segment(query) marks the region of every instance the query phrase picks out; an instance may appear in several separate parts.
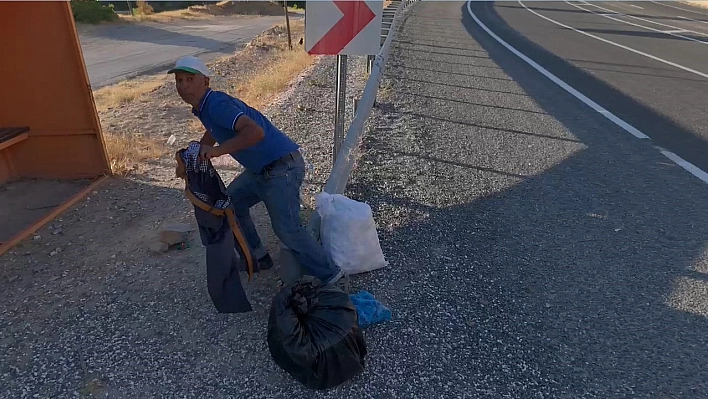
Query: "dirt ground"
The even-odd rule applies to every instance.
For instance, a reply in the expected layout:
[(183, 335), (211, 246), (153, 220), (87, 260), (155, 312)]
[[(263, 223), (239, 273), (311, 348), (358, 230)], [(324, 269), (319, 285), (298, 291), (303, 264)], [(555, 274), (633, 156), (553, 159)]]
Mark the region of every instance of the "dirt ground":
[[(157, 160), (134, 165), (134, 172), (126, 178), (111, 178), (100, 186), (88, 197), (37, 233), (42, 240), (27, 239), (2, 257), (5, 266), (1, 271), (5, 281), (12, 279), (17, 285), (31, 277), (29, 265), (41, 265), (48, 268), (52, 265), (83, 264), (91, 263), (100, 265), (103, 274), (115, 266), (110, 260), (126, 254), (129, 258), (154, 257), (148, 246), (157, 235), (161, 225), (182, 220), (194, 224), (191, 206), (183, 194), (184, 181), (175, 177), (174, 152), (201, 136), (202, 128), (186, 104), (179, 99), (170, 80), (164, 84), (138, 100), (98, 112), (104, 132), (107, 136), (136, 135), (147, 137), (165, 146), (165, 155)], [(263, 68), (269, 63), (268, 50), (257, 46), (247, 46), (246, 50), (239, 52), (236, 56), (220, 60), (210, 65), (214, 75), (211, 80), (213, 89), (229, 90), (229, 76), (237, 72), (243, 74)], [(220, 171), (225, 182), (230, 181), (242, 168), (230, 157), (221, 157), (213, 162)], [(47, 189), (56, 193), (51, 198), (54, 202), (79, 190), (60, 189), (48, 182)], [(254, 39), (254, 43), (277, 40), (271, 37), (282, 35), (281, 29), (277, 27)], [(5, 192), (21, 191), (25, 183), (3, 186)], [(67, 249), (73, 245), (75, 249), (63, 251), (57, 258), (49, 254), (57, 248)], [(55, 225), (62, 225), (63, 235), (51, 235)], [(189, 256), (190, 250), (165, 256)], [(174, 144), (170, 147), (166, 142), (174, 135)]]
[[(163, 156), (152, 161), (135, 163), (127, 177), (112, 177), (92, 191), (90, 195), (37, 232), (38, 239), (28, 238), (0, 258), (0, 387), (11, 398), (52, 397), (134, 398), (191, 397), (306, 397), (310, 395), (271, 360), (264, 337), (273, 296), (278, 292), (279, 243), (272, 231), (262, 203), (252, 210), (253, 219), (277, 267), (257, 275), (248, 283), (243, 272), (244, 287), (255, 312), (228, 316), (216, 312), (206, 289), (205, 252), (198, 235), (192, 204), (184, 196), (184, 182), (175, 176), (175, 152), (201, 136), (202, 129), (188, 106), (178, 98), (171, 80), (133, 101), (103, 108), (99, 114), (106, 137), (144, 137), (165, 148)], [(336, 64), (333, 57), (316, 57), (313, 64), (293, 79), (281, 95), (259, 109), (299, 143), (310, 166), (302, 191), (303, 223), (312, 209), (314, 195), (321, 192), (331, 167)], [(213, 89), (228, 91), (236, 89), (235, 76), (244, 77), (253, 86), (254, 71), (277, 73), (268, 67), (273, 59), (268, 43), (285, 39), (282, 27), (270, 30), (236, 55), (211, 64)], [(151, 249), (164, 225), (180, 221), (192, 227), (186, 248), (160, 253)], [(352, 116), (353, 97), (360, 93), (366, 80), (365, 57), (349, 57), (347, 120)], [(229, 183), (242, 169), (230, 156), (213, 161), (224, 181)]]
[[(229, 16), (280, 16), (284, 15), (284, 10), (282, 6), (271, 1), (223, 1), (212, 4), (200, 5), (194, 5), (183, 9), (148, 13), (135, 15), (119, 14), (119, 20), (115, 22), (136, 22), (147, 21), (171, 23), (180, 20), (201, 20)], [(289, 14), (303, 14), (305, 10), (288, 7)]]

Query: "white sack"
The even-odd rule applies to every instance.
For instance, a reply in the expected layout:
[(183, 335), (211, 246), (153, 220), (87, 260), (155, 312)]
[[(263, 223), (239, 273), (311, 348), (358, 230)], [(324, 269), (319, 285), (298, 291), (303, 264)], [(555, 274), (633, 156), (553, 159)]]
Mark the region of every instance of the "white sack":
[(388, 265), (383, 255), (371, 209), (368, 204), (356, 201), (339, 194), (331, 194), (323, 192), (316, 196), (316, 208), (321, 218), (320, 236), (324, 248), (334, 261), (345, 273), (354, 274), (375, 270)]

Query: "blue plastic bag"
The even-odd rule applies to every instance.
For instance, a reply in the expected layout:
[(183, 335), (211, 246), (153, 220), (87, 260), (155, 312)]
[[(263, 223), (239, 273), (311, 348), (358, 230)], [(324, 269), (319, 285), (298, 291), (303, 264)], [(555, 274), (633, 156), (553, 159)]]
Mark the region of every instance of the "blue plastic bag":
[(359, 327), (363, 329), (368, 327), (374, 324), (390, 320), (392, 315), (390, 310), (373, 297), (373, 295), (366, 291), (361, 291), (356, 294), (350, 295), (351, 300), (357, 309)]

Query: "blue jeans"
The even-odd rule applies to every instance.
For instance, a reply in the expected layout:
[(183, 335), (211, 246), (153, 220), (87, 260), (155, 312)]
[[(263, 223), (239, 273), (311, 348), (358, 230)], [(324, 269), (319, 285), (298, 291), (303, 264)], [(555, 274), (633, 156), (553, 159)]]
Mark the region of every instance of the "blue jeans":
[(295, 158), (279, 164), (272, 169), (260, 174), (245, 170), (228, 185), (227, 190), (232, 199), (238, 221), (251, 250), (252, 256), (257, 259), (266, 255), (267, 251), (261, 241), (250, 214), (250, 208), (263, 200), (271, 221), (271, 225), (276, 236), (287, 247), (304, 270), (324, 282), (328, 282), (339, 277), (341, 272), (314, 237), (302, 226), (300, 218), (300, 190), (305, 174), (305, 164), (301, 155), (297, 152)]

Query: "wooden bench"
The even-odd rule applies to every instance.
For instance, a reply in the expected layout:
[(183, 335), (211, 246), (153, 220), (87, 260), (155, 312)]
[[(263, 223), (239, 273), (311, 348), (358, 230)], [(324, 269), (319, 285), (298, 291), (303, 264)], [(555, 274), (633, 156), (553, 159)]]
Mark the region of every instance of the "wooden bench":
[(0, 128), (0, 151), (22, 141), (27, 139), (30, 128), (27, 126), (22, 127)]

